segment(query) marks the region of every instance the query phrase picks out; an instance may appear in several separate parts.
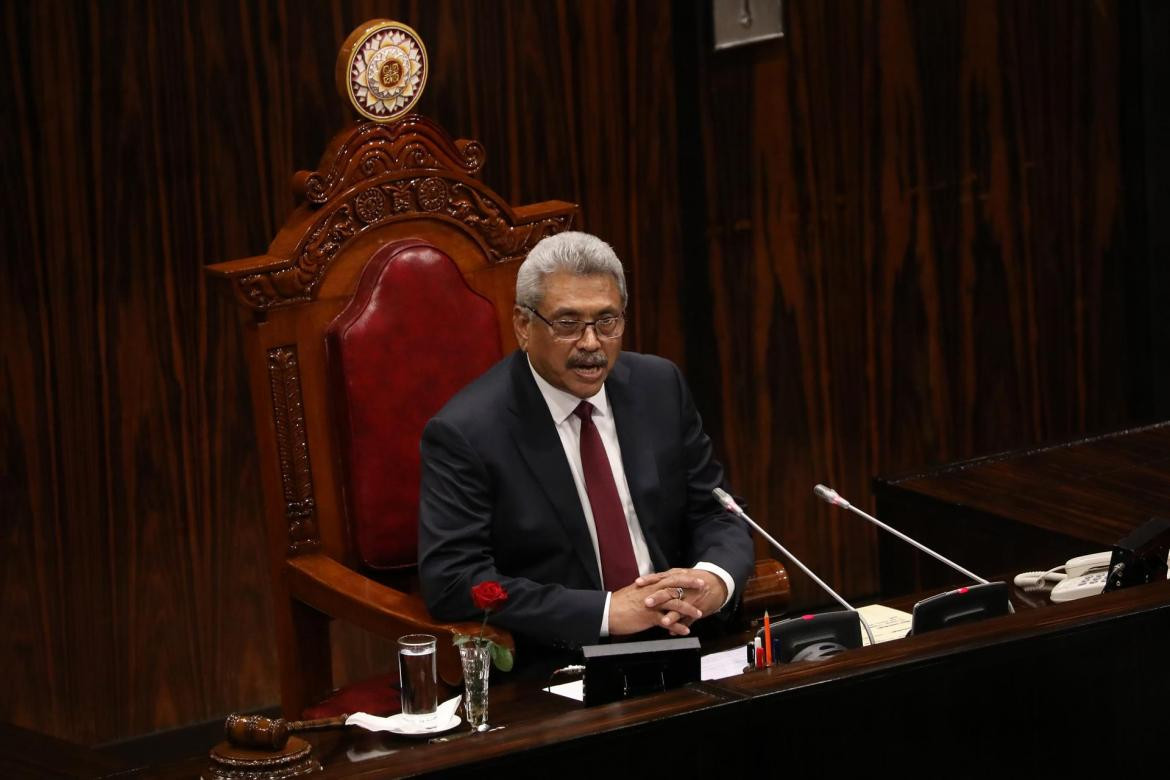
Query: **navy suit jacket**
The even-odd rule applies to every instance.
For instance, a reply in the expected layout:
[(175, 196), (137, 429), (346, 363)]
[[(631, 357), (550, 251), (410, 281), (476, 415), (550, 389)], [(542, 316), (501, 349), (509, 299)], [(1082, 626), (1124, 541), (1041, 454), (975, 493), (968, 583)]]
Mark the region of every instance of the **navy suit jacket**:
[[(471, 585), (497, 579), (509, 593), (509, 600), (489, 621), (531, 641), (566, 649), (598, 641), (606, 595), (580, 501), (558, 433), (523, 352), (515, 351), (459, 393), (427, 424), (422, 437), (419, 562), (422, 593), (433, 616), (444, 621), (481, 618), (470, 598)], [(632, 499), (656, 571), (708, 560), (729, 572), (740, 594), (754, 560), (752, 542), (742, 522), (726, 514), (710, 494), (713, 488), (723, 485), (723, 474), (678, 367), (663, 358), (622, 351), (605, 382)]]

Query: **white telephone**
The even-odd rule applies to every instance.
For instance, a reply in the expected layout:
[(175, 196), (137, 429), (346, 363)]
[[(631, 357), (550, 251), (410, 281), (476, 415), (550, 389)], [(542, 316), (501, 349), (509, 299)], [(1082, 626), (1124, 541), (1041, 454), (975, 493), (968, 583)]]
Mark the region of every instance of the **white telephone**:
[(1051, 588), (1050, 599), (1055, 603), (1070, 601), (1099, 594), (1103, 592), (1112, 556), (1112, 552), (1100, 552), (1070, 559), (1065, 564), (1043, 572), (1024, 572), (1016, 576), (1014, 580), (1015, 585), (1028, 592), (1046, 591)]
[(1095, 571), (1107, 569), (1111, 560), (1112, 552), (1101, 552), (1081, 556), (1071, 559), (1064, 565), (1066, 577), (1073, 578), (1085, 575)]

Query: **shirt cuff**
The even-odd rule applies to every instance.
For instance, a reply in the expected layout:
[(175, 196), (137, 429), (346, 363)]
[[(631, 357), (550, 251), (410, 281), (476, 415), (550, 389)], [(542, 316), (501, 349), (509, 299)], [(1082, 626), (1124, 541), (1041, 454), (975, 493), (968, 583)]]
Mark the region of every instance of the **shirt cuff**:
[[(720, 609), (726, 606), (731, 600), (734, 593), (735, 585), (734, 580), (728, 572), (718, 565), (704, 561), (702, 561), (694, 565), (693, 569), (707, 571), (716, 575), (722, 580), (726, 588), (727, 596)], [(608, 600), (606, 614), (608, 615)], [(604, 627), (608, 621), (603, 621)]]
[(608, 627), (608, 619), (610, 604), (610, 600), (612, 596), (612, 592), (607, 592), (602, 615), (599, 637), (604, 638), (609, 636)]

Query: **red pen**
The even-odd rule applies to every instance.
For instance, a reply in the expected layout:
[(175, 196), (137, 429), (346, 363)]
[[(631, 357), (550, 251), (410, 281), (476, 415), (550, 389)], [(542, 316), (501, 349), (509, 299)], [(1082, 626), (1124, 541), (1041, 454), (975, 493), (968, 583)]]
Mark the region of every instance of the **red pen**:
[(754, 640), (755, 650), (755, 668), (763, 668), (765, 664), (765, 658), (761, 638), (757, 636)]
[(764, 616), (764, 648), (765, 662), (767, 666), (771, 666), (773, 661), (772, 654), (772, 644), (769, 612), (765, 611)]

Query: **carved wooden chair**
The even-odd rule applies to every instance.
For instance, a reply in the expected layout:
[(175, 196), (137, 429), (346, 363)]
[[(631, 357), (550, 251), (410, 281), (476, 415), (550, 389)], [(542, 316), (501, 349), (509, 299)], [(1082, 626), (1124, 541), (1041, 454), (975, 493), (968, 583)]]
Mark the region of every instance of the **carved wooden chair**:
[[(454, 141), (431, 120), (412, 114), (389, 126), (368, 121), (335, 137), (316, 172), (298, 174), (295, 183), (305, 202), (290, 216), (265, 255), (211, 266), (210, 273), (230, 280), (241, 305), (263, 478), (280, 660), (284, 714), (298, 717), (306, 704), (331, 689), (328, 620), (334, 616), (386, 637), (421, 631), (442, 636), (475, 628), (432, 621), (416, 592), (413, 570), (417, 553), (418, 446), (424, 424), (453, 394), (515, 346), (510, 312), (518, 262), (539, 239), (570, 226), (578, 210), (572, 203), (547, 202), (515, 210), (476, 178), (485, 154), (475, 142)], [(450, 642), (440, 640), (439, 669), (447, 683), (459, 681), (459, 664)]]
[[(337, 618), (387, 638), (421, 631), (439, 636), (439, 676), (452, 685), (460, 680), (460, 664), (449, 637), (478, 629), (478, 625), (440, 623), (430, 617), (419, 595), (416, 576), (419, 443), (424, 424), (455, 392), (516, 346), (511, 320), (516, 270), (529, 249), (545, 236), (568, 229), (578, 217), (577, 205), (556, 200), (515, 208), (477, 179), (486, 152), (476, 141), (454, 140), (432, 120), (406, 112), (421, 91), (425, 70), (409, 104), (387, 119), (363, 110), (370, 119), (340, 132), (329, 144), (316, 171), (297, 173), (292, 184), (301, 201), (263, 255), (212, 265), (208, 273), (229, 283), (240, 305), (261, 466), (284, 715), (293, 718), (332, 689), (329, 622)], [(363, 105), (358, 74), (366, 61), (389, 78), (408, 76), (426, 54), (413, 31), (397, 23), (377, 22), (356, 30), (339, 57), (339, 79), (356, 106)], [(787, 595), (787, 575), (772, 561), (765, 576), (747, 589), (775, 602), (777, 591)], [(399, 36), (393, 56), (376, 61), (392, 35)], [(511, 637), (496, 629), (494, 639), (511, 646)]]

